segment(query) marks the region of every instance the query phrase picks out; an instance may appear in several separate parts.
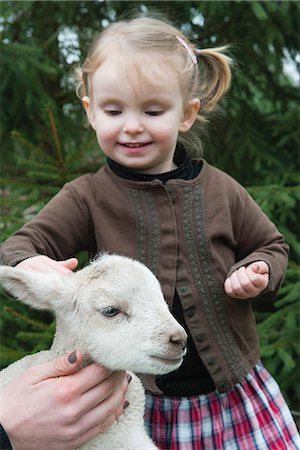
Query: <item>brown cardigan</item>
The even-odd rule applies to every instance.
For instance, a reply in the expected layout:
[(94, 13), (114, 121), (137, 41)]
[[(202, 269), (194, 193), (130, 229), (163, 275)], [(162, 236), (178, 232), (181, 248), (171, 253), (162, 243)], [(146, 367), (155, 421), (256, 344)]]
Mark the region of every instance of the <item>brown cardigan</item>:
[[(226, 277), (238, 267), (259, 260), (265, 260), (270, 268), (270, 285), (259, 298), (273, 300), (280, 286), (286, 269), (288, 248), (279, 232), (248, 194), (245, 189), (229, 176), (202, 160), (202, 168), (198, 176), (192, 180), (172, 179), (164, 184), (158, 180), (137, 182), (119, 177), (106, 165), (96, 173), (85, 175), (67, 184), (36, 217), (3, 243), (0, 249), (0, 257), (2, 264), (14, 265), (31, 256), (42, 254), (58, 260), (66, 259), (85, 249), (92, 256), (101, 251), (126, 255), (142, 261), (155, 273), (161, 283), (166, 300), (171, 307), (176, 288), (181, 301), (185, 319), (200, 357), (220, 392), (228, 391), (247, 374), (259, 359), (259, 348), (251, 300), (236, 300), (224, 295), (223, 284)], [(142, 376), (146, 389), (159, 394), (154, 377)]]

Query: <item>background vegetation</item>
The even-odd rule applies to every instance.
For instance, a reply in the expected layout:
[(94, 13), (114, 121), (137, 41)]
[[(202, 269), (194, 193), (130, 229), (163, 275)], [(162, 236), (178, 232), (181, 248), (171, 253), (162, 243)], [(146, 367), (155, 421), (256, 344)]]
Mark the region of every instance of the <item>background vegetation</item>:
[[(298, 22), (300, 3), (295, 1), (147, 1), (143, 2), (101, 1), (2, 1), (0, 16), (1, 44), (1, 200), (0, 240), (2, 241), (40, 210), (43, 206), (66, 181), (88, 171), (95, 171), (104, 161), (90, 130), (85, 128), (82, 108), (74, 92), (74, 67), (83, 60), (92, 37), (110, 22), (120, 18), (132, 11), (160, 11), (168, 16), (203, 48), (230, 43), (232, 55), (237, 62), (231, 91), (223, 103), (222, 113), (214, 114), (204, 139), (205, 158), (230, 174), (245, 186), (285, 236), (291, 248), (289, 268), (284, 285), (274, 305), (257, 305), (258, 330), (261, 340), (262, 359), (279, 383), (295, 415), (299, 415), (300, 408), (299, 377), (299, 271), (300, 246), (299, 241), (299, 30)], [(10, 299), (2, 292), (1, 312), (1, 366), (5, 365), (29, 352), (47, 347), (51, 341), (54, 328), (52, 317), (45, 313), (34, 312)], [(85, 262), (85, 255), (80, 255), (81, 261)]]

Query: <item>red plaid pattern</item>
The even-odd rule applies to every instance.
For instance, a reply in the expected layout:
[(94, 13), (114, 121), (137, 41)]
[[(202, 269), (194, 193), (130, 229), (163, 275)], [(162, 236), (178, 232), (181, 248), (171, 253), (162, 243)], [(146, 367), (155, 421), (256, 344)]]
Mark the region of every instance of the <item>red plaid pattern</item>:
[(290, 412), (280, 392), (278, 385), (260, 362), (247, 376), (242, 383), (238, 383), (232, 391), (225, 393), (213, 392), (207, 395), (203, 395), (186, 398), (155, 396), (147, 393), (145, 420), (146, 426), (156, 445), (162, 450), (288, 450), (300, 450), (300, 437)]

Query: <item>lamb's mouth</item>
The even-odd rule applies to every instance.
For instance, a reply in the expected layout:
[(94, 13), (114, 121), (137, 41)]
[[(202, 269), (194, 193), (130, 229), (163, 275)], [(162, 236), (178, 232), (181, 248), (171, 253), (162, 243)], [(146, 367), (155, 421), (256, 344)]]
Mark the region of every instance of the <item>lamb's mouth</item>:
[(151, 355), (150, 357), (155, 360), (163, 363), (169, 365), (176, 365), (181, 363), (183, 358), (184, 357), (176, 358), (168, 358), (159, 356)]

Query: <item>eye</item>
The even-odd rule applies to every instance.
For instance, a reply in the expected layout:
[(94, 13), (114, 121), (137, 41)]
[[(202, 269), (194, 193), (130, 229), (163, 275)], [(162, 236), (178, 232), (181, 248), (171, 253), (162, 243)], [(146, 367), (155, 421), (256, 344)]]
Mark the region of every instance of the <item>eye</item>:
[(110, 116), (117, 116), (123, 113), (121, 112), (123, 111), (118, 110), (105, 110), (105, 114), (109, 115)]
[(100, 309), (99, 310), (102, 315), (106, 317), (113, 317), (117, 315), (121, 312), (120, 310), (112, 306), (110, 306)]
[(146, 111), (146, 114), (152, 116), (159, 116), (163, 114), (164, 112), (163, 110), (160, 110), (156, 111)]

